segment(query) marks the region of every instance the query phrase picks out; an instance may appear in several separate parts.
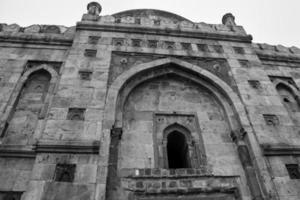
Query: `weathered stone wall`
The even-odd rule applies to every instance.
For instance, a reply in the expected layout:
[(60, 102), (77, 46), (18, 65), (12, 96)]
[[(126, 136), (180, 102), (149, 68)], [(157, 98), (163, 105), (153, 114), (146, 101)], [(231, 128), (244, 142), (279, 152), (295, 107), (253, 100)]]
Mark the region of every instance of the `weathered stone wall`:
[[(0, 126), (1, 134), (0, 157), (0, 200), (11, 195), (18, 199), (22, 194), (22, 200), (101, 199), (123, 200), (174, 199), (257, 199), (288, 200), (299, 199), (299, 179), (296, 172), (291, 173), (290, 169), (299, 170), (300, 82), (300, 50), (295, 47), (287, 48), (280, 45), (252, 44), (252, 37), (240, 26), (236, 26), (233, 14), (225, 14), (221, 24), (196, 23), (175, 14), (154, 10), (131, 10), (108, 16), (99, 16), (102, 7), (95, 2), (88, 4), (88, 11), (74, 27), (47, 25), (33, 25), (25, 28), (15, 24), (0, 24)], [(167, 149), (168, 136), (176, 130), (185, 136), (186, 153), (189, 157), (187, 168), (169, 169)]]
[[(72, 154), (50, 154), (44, 153), (37, 156), (32, 171), (31, 175), (30, 182), (27, 187), (26, 192), (24, 195), (24, 199), (30, 199), (34, 200), (41, 199), (45, 200), (60, 199), (76, 199), (80, 198), (87, 199), (95, 199), (95, 185), (97, 181), (98, 177), (97, 175), (99, 158), (95, 155), (84, 154), (80, 155)], [(76, 164), (76, 168), (73, 182), (58, 182), (54, 181), (55, 176), (56, 164), (61, 163)]]
[[(287, 169), (286, 165), (291, 164), (299, 165), (299, 157), (297, 152), (300, 144), (299, 137), (299, 102), (298, 98), (299, 94), (299, 51), (296, 47), (288, 48), (281, 46), (274, 46), (263, 44), (254, 44), (255, 50), (262, 63), (260, 68), (264, 71), (260, 80), (261, 87), (255, 92), (259, 92), (261, 98), (256, 100), (256, 104), (249, 115), (253, 117), (252, 121), (261, 144), (265, 145), (264, 146), (268, 162), (268, 167), (274, 182), (278, 194), (281, 199), (299, 199), (299, 179), (291, 179)], [(277, 119), (275, 124), (267, 124), (261, 115), (266, 113), (275, 115)], [(258, 123), (258, 118), (261, 117), (262, 123)]]
[(29, 183), (32, 171), (34, 164), (34, 159), (32, 158), (1, 158), (0, 161), (0, 166), (1, 170), (0, 175), (0, 189), (3, 193), (3, 191), (8, 191), (23, 192), (27, 190), (28, 183)]

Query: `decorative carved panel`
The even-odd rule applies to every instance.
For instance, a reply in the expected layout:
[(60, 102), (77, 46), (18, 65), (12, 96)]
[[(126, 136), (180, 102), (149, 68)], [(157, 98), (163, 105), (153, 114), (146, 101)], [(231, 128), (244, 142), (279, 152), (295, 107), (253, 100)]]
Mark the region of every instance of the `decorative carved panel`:
[(43, 32), (46, 33), (60, 34), (61, 32), (59, 27), (54, 25), (50, 25), (48, 26), (47, 24), (45, 27), (44, 25), (44, 29)]
[(86, 69), (86, 70), (83, 69), (79, 71), (80, 79), (83, 80), (91, 80), (92, 72), (92, 71)]
[(141, 47), (141, 40), (139, 39), (132, 39), (132, 46), (135, 47)]
[(212, 46), (215, 52), (220, 53), (224, 53), (223, 47), (220, 45), (214, 45)]
[(233, 47), (234, 52), (237, 54), (245, 54), (245, 52), (244, 48), (240, 47)]
[(92, 49), (86, 49), (84, 53), (84, 56), (87, 57), (96, 57), (97, 51), (98, 50)]
[(175, 42), (167, 41), (165, 41), (164, 44), (165, 48), (171, 50), (175, 49)]
[(249, 61), (247, 60), (238, 60), (240, 65), (242, 66), (240, 67), (249, 68), (251, 67)]
[(89, 44), (97, 44), (99, 40), (101, 37), (99, 36), (89, 36), (88, 41)]
[(257, 80), (248, 80), (249, 85), (253, 88), (256, 89), (261, 89), (261, 85), (259, 81)]
[(84, 120), (85, 108), (69, 108), (69, 109), (67, 117), (68, 120), (82, 120), (80, 121)]
[(300, 179), (300, 166), (297, 164), (286, 164), (286, 167), (289, 175), (291, 179)]
[(141, 24), (141, 18), (135, 18), (134, 21), (135, 24)]
[(117, 46), (123, 46), (125, 43), (125, 39), (123, 38), (113, 38), (112, 41), (112, 45)]
[(181, 43), (182, 49), (185, 50), (191, 50), (192, 48), (191, 49), (191, 44), (189, 43)]
[(55, 171), (55, 175), (54, 180), (60, 182), (73, 182), (75, 173), (76, 165), (74, 164), (57, 164), (56, 167)]
[(202, 52), (209, 52), (209, 49), (207, 44), (197, 44), (198, 50)]
[(159, 25), (161, 24), (161, 20), (160, 19), (157, 19), (153, 20), (154, 25), (160, 26)]
[(276, 115), (270, 114), (264, 114), (263, 116), (267, 125), (271, 126), (275, 126), (279, 125), (279, 119)]
[(148, 47), (151, 48), (157, 48), (158, 41), (156, 40), (149, 40), (148, 43)]

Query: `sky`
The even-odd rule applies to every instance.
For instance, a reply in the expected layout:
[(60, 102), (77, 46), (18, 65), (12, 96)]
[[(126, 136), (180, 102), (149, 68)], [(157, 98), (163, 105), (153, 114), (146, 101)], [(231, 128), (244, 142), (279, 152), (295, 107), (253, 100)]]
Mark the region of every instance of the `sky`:
[[(290, 47), (295, 46), (300, 47), (300, 0), (99, 0), (95, 0), (102, 5), (102, 11), (101, 15), (109, 15), (126, 10), (144, 8), (158, 9), (168, 11), (182, 16), (195, 22), (202, 22), (214, 24), (220, 24), (222, 17), (225, 13), (231, 12), (235, 16), (237, 24), (243, 26), (247, 32), (253, 36), (253, 42), (264, 43), (275, 45), (279, 44)], [(81, 18), (82, 14), (86, 12), (86, 5), (92, 0), (0, 0), (0, 23), (5, 23), (9, 24), (16, 23), (23, 27), (35, 24), (52, 24), (70, 26), (74, 26)]]

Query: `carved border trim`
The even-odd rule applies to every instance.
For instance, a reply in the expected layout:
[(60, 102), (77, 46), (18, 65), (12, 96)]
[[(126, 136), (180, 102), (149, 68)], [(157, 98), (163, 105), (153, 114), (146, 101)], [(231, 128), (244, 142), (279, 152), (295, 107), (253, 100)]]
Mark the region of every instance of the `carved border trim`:
[(133, 33), (137, 34), (158, 35), (181, 37), (191, 38), (208, 39), (218, 40), (231, 41), (242, 42), (251, 43), (252, 39), (252, 35), (233, 35), (216, 33), (202, 32), (198, 31), (196, 32), (172, 29), (161, 29), (157, 28), (139, 27), (133, 27), (117, 25), (111, 25), (95, 24), (78, 22), (76, 28), (76, 30), (88, 30), (92, 31), (113, 32)]
[[(142, 195), (140, 191), (135, 191), (136, 195), (136, 196), (145, 197), (155, 195), (166, 195), (173, 194), (180, 195), (203, 194), (221, 193), (222, 194), (230, 194), (235, 195), (238, 199), (239, 197), (239, 192), (237, 187), (227, 187), (229, 188), (223, 187), (213, 187), (211, 188), (195, 188), (187, 190), (180, 189), (176, 189), (167, 191), (159, 192), (147, 192), (143, 194)], [(181, 198), (187, 197), (189, 196), (184, 196)], [(168, 197), (167, 195), (166, 197)]]
[(287, 145), (262, 145), (263, 152), (265, 156), (278, 156), (295, 155), (300, 155), (300, 146), (298, 145), (293, 146)]
[[(166, 195), (174, 194), (175, 195), (183, 195), (182, 198), (187, 197), (190, 195), (194, 195), (204, 193), (210, 194), (213, 193), (217, 193), (230, 194), (234, 196), (238, 200), (242, 200), (242, 195), (237, 180), (238, 176), (205, 176), (201, 177), (196, 177), (191, 181), (197, 181), (197, 180), (210, 183), (210, 187), (202, 185), (198, 185), (190, 184), (181, 185), (182, 180), (184, 182), (189, 179), (183, 178), (163, 178), (157, 180), (149, 179), (143, 179), (139, 180), (127, 178), (125, 180), (132, 184), (125, 190), (131, 191), (136, 198), (132, 199), (141, 198), (145, 198), (154, 196), (160, 199), (159, 197), (168, 197)], [(163, 183), (163, 182), (167, 183), (176, 182), (178, 183), (172, 187), (163, 187), (162, 184), (159, 188), (153, 185), (157, 185), (156, 183)], [(223, 182), (224, 179), (230, 181), (230, 184), (222, 185), (219, 181)], [(148, 183), (155, 183), (151, 186), (149, 187)]]

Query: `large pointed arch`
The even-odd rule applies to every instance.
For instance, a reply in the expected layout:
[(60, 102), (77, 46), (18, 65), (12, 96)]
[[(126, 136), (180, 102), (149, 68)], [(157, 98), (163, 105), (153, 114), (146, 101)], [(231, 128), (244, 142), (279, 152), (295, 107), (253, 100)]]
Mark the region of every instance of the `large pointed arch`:
[[(108, 155), (113, 152), (113, 153), (117, 154), (118, 148), (113, 149), (113, 147), (109, 153), (109, 148), (111, 144), (109, 132), (113, 135), (114, 130), (122, 129), (122, 108), (126, 99), (134, 88), (140, 84), (152, 79), (161, 77), (164, 75), (173, 74), (190, 80), (202, 86), (212, 93), (216, 99), (224, 109), (231, 131), (237, 131), (244, 130), (248, 133), (244, 140), (248, 145), (249, 150), (256, 166), (262, 170), (266, 168), (266, 163), (261, 159), (262, 152), (252, 127), (249, 122), (248, 116), (241, 100), (229, 85), (212, 73), (198, 66), (176, 58), (165, 58), (134, 66), (116, 78), (108, 88), (104, 110), (102, 128), (102, 145), (100, 149), (100, 156), (107, 159), (107, 165), (110, 166), (108, 170), (111, 174), (107, 176), (113, 180), (117, 175), (112, 173), (117, 170), (117, 155), (114, 163), (108, 161)], [(269, 174), (260, 174), (260, 181), (268, 182), (268, 188), (272, 187)], [(112, 144), (120, 144), (112, 138)]]
[[(104, 118), (103, 129), (109, 129), (116, 124), (117, 115), (116, 110), (118, 106), (118, 102), (120, 91), (125, 90), (125, 93), (129, 94), (130, 90), (140, 83), (148, 79), (153, 78), (160, 74), (154, 73), (147, 73), (151, 75), (146, 77), (140, 76), (138, 81), (134, 84), (128, 85), (129, 81), (134, 77), (137, 76), (143, 72), (158, 69), (167, 69), (171, 65), (176, 65), (177, 68), (187, 71), (187, 73), (194, 73), (202, 79), (210, 83), (210, 85), (216, 88), (228, 101), (230, 105), (238, 115), (237, 119), (242, 127), (249, 126), (249, 121), (247, 120), (246, 113), (243, 106), (241, 101), (237, 95), (232, 89), (229, 85), (215, 75), (199, 66), (174, 58), (165, 58), (150, 62), (141, 64), (134, 66), (125, 72), (115, 79), (109, 88), (107, 94), (106, 98), (106, 102), (104, 112)], [(235, 115), (229, 108), (225, 106), (225, 111), (230, 115)], [(214, 95), (220, 100), (219, 94), (215, 93)], [(232, 117), (228, 117), (229, 121), (230, 121)], [(212, 88), (207, 88), (210, 90)]]

